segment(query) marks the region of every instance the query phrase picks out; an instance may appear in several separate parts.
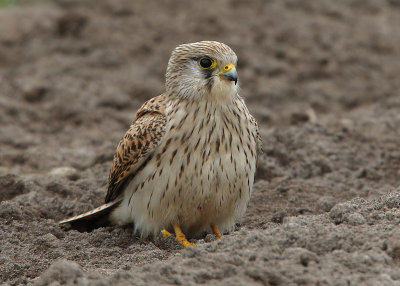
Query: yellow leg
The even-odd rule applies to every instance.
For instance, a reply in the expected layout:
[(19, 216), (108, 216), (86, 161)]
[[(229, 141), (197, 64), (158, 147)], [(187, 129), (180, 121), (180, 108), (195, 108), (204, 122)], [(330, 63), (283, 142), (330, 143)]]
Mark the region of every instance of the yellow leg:
[(213, 232), (215, 236), (219, 239), (222, 237), (221, 233), (220, 233), (216, 224), (214, 223), (212, 223), (211, 226)]
[(179, 225), (177, 224), (175, 224), (173, 225), (174, 229), (176, 238), (184, 247), (193, 246), (194, 246), (194, 243), (188, 241), (186, 237), (182, 231)]
[(165, 229), (163, 229), (161, 230), (162, 238), (165, 238), (171, 235), (172, 234)]

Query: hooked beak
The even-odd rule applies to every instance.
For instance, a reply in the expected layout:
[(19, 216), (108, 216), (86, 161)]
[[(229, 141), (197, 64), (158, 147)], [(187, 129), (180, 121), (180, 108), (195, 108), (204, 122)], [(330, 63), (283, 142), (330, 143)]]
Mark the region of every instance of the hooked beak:
[(225, 65), (222, 70), (218, 73), (220, 77), (221, 76), (222, 76), (231, 81), (234, 81), (236, 86), (236, 83), (237, 85), (238, 75), (235, 66), (232, 64), (227, 64), (229, 65)]

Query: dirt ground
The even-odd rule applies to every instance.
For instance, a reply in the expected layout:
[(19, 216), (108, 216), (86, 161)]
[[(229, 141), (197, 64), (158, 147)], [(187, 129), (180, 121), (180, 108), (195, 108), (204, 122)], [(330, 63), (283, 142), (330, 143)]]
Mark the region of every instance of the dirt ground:
[[(400, 285), (400, 6), (398, 1), (340, 0), (200, 1), (129, 1), (60, 0), (56, 1), (34, 1), (0, 9), (0, 281), (7, 285), (196, 285)], [(260, 125), (265, 151), (260, 163), (253, 195), (246, 216), (238, 223), (235, 231), (218, 241), (211, 235), (197, 240), (194, 248), (181, 249), (172, 238), (143, 240), (133, 235), (131, 227), (108, 226), (89, 232), (81, 232), (57, 225), (57, 221), (100, 205), (105, 197), (108, 172), (116, 145), (132, 120), (139, 105), (164, 91), (164, 75), (171, 50), (179, 44), (199, 40), (218, 40), (230, 45), (238, 55), (241, 93)]]

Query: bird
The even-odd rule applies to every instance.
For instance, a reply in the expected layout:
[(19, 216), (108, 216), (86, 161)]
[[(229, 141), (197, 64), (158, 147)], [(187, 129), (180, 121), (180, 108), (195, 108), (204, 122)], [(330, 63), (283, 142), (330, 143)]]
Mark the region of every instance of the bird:
[(186, 238), (210, 231), (218, 238), (232, 231), (238, 219), (243, 216), (251, 197), (258, 160), (262, 151), (262, 143), (257, 123), (239, 93), (237, 66), (237, 55), (228, 45), (214, 41), (201, 41), (179, 45), (173, 50), (168, 63), (165, 78), (165, 93), (146, 101), (138, 110), (128, 130), (118, 144), (109, 174), (105, 204), (89, 212), (61, 221), (60, 224), (94, 220), (106, 217), (113, 224), (121, 225), (133, 223), (135, 232), (144, 238), (157, 235), (168, 236), (174, 232), (177, 241), (185, 247), (195, 245)]

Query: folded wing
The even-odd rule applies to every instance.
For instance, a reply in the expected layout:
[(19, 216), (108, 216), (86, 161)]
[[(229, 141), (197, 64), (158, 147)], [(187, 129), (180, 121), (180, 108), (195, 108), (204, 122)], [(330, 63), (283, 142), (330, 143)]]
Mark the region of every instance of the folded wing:
[(144, 103), (137, 113), (130, 127), (119, 143), (116, 150), (109, 175), (109, 181), (107, 193), (104, 204), (90, 211), (64, 220), (59, 222), (61, 224), (70, 223), (77, 226), (83, 223), (102, 222), (108, 219), (108, 214), (116, 207), (117, 207), (122, 199), (124, 189), (129, 182), (134, 179), (138, 171), (145, 166), (147, 161), (151, 158), (155, 150), (159, 144), (165, 132), (167, 121), (165, 114), (165, 106), (166, 104), (165, 93)]

